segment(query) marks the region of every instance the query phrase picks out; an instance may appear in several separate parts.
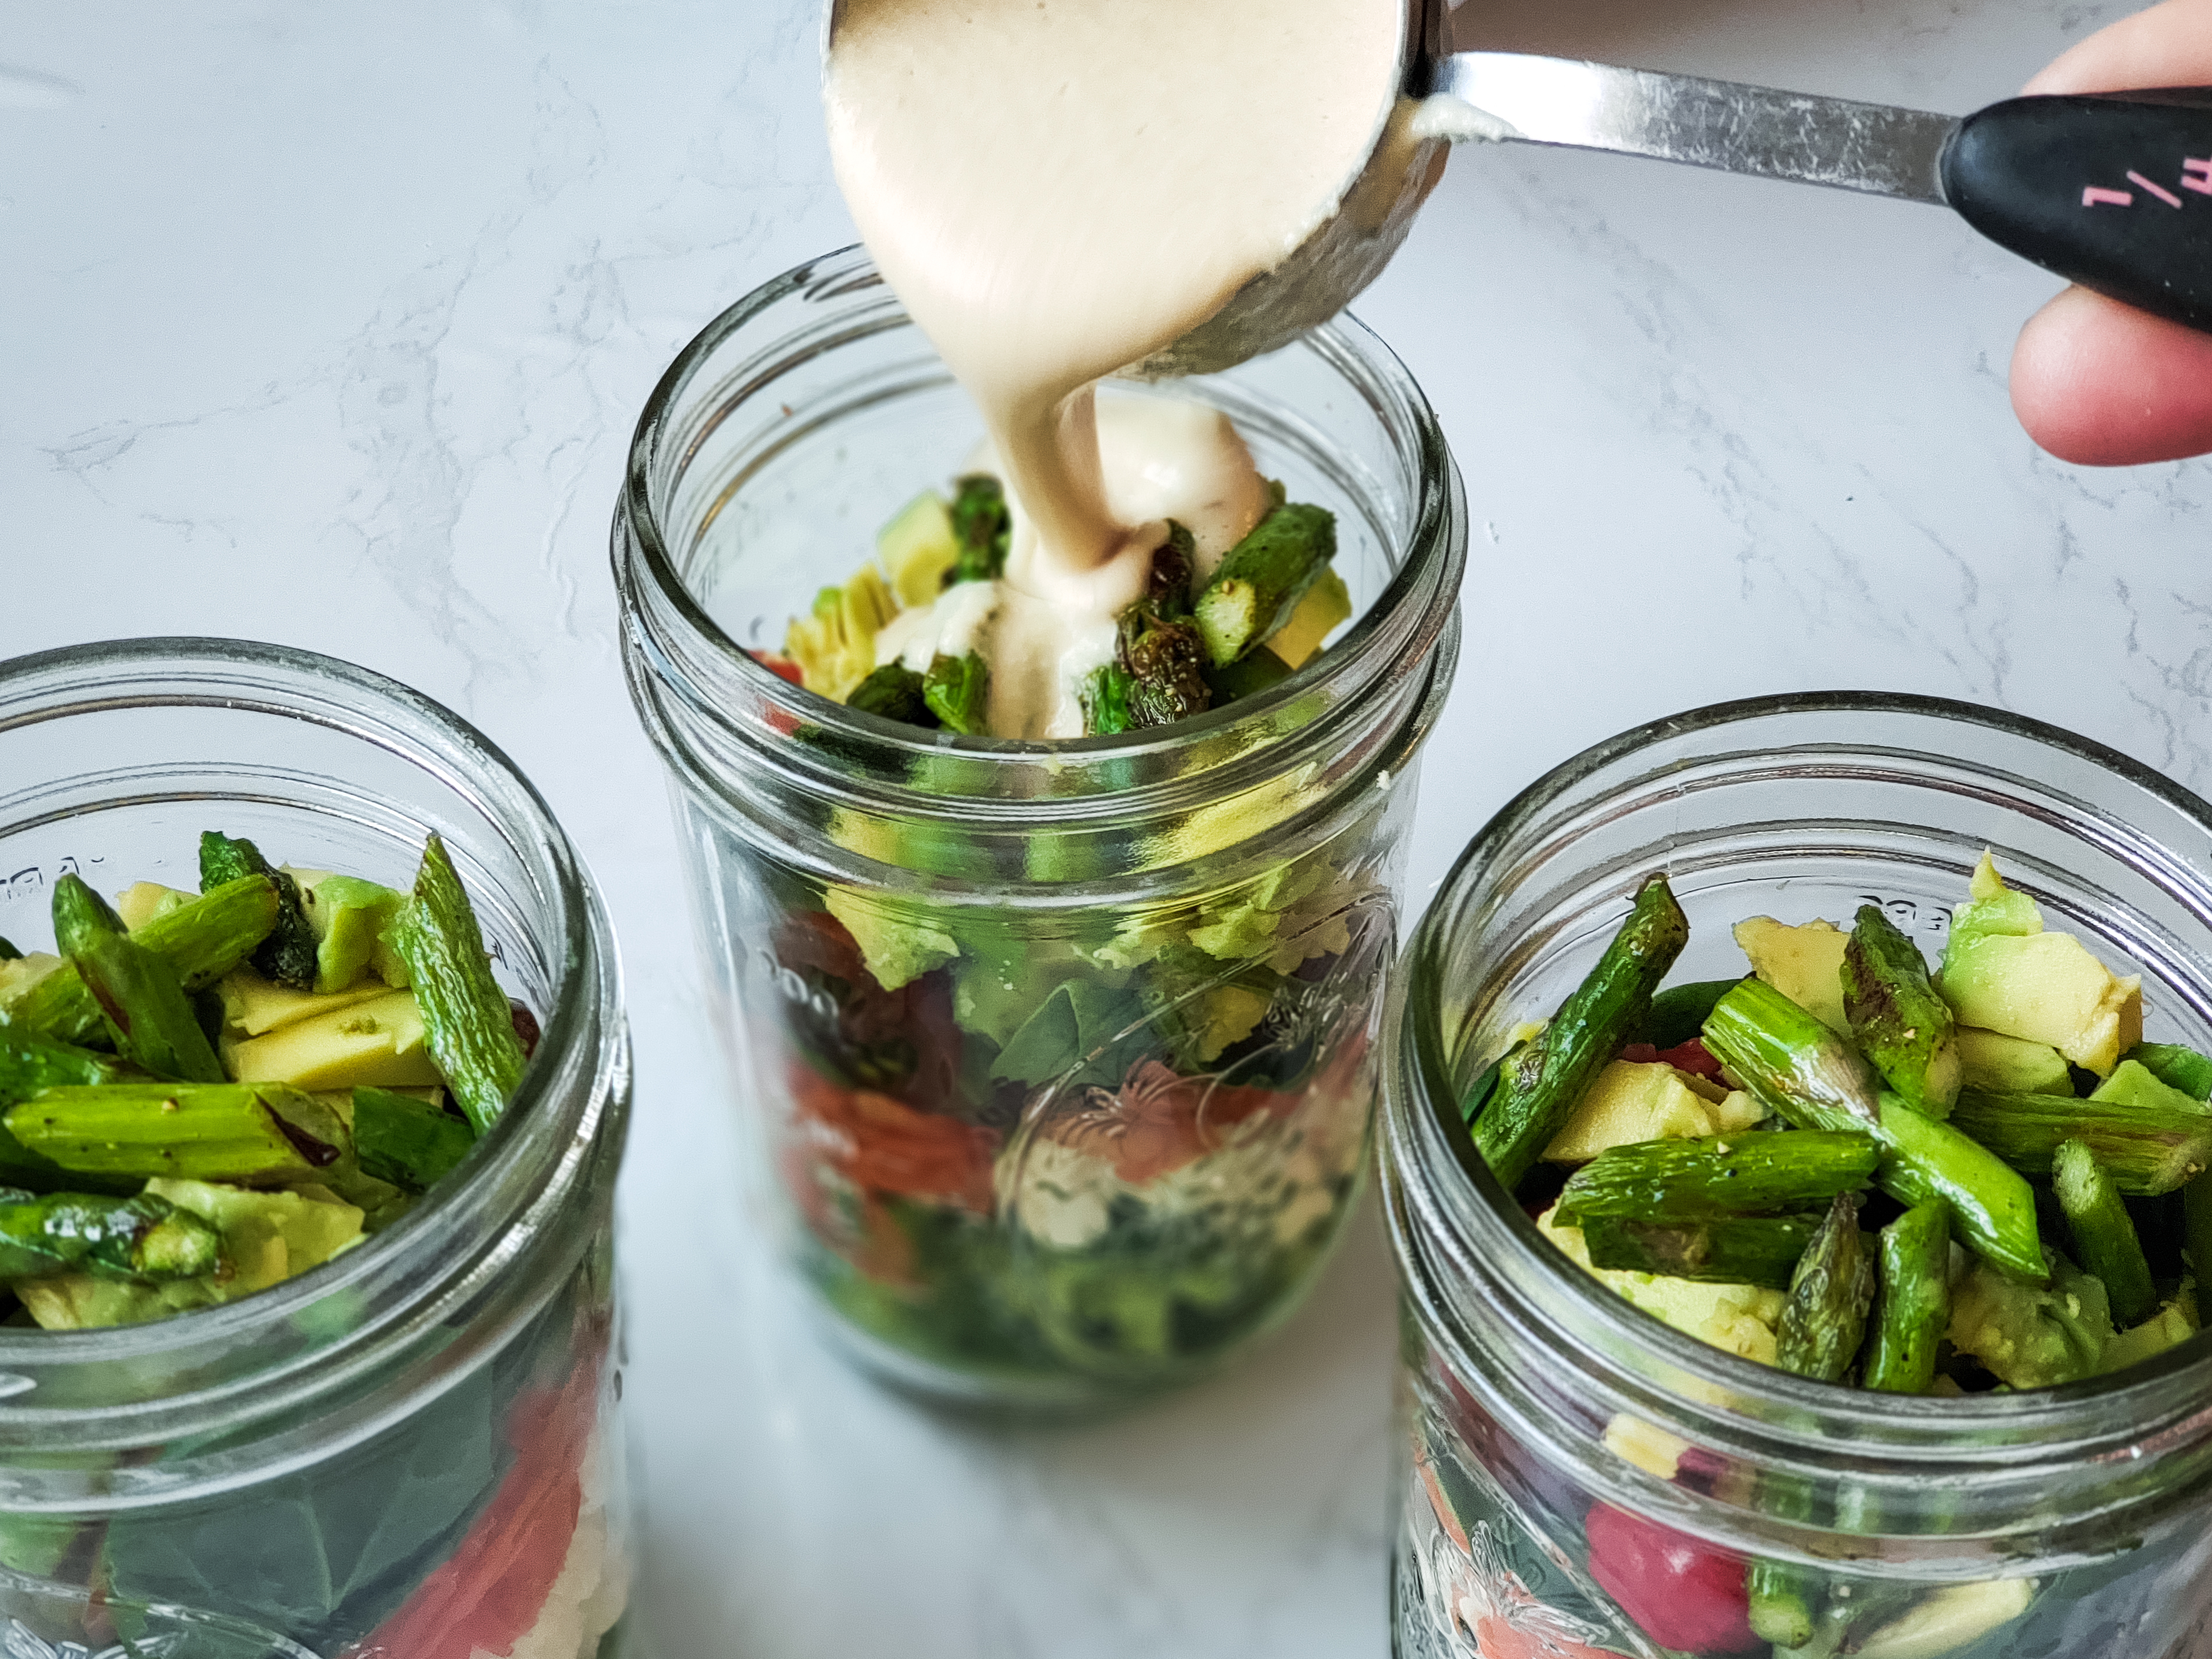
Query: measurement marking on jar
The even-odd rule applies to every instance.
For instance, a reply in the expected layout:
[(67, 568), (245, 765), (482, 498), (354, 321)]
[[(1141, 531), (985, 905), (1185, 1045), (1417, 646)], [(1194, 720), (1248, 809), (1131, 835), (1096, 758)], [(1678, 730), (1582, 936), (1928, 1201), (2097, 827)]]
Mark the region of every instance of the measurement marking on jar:
[(3, 889), (8, 900), (38, 897), (65, 875), (84, 873), (86, 866), (104, 864), (105, 859), (97, 857), (82, 861), (73, 854), (62, 859), (49, 873), (43, 866), (33, 865), (0, 879), (0, 889)]
[(1934, 933), (1948, 933), (1952, 914), (1951, 907), (1905, 899), (1888, 899), (1878, 894), (1863, 893), (1856, 896), (1856, 906), (1871, 905), (1884, 911), (1902, 932), (1919, 931)]
[(821, 1016), (835, 1018), (841, 1012), (837, 1003), (824, 992), (811, 987), (799, 973), (778, 961), (769, 950), (763, 949), (759, 955), (769, 978), (779, 994), (786, 1000)]

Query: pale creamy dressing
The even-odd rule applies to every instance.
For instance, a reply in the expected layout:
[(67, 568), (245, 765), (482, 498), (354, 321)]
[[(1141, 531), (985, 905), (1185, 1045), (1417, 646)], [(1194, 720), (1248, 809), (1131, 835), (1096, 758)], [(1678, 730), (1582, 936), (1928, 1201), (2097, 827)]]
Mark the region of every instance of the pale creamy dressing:
[[(1134, 591), (1094, 601), (1066, 581), (1037, 591), (1040, 542), (1016, 498), (1006, 580), (956, 583), (929, 605), (903, 611), (876, 635), (876, 660), (926, 672), (935, 655), (979, 652), (993, 666), (988, 719), (994, 734), (1041, 739), (1082, 736), (1085, 728), (1079, 690), (1093, 671), (1113, 659), (1116, 616), (1143, 589), (1152, 544), (1136, 540), (1087, 577), (1102, 584), (1122, 581), (1133, 563), (1130, 548), (1143, 555)], [(1201, 581), (1268, 510), (1268, 490), (1242, 437), (1218, 409), (1193, 400), (1126, 394), (1099, 398), (1097, 418), (1105, 499), (1119, 522), (1140, 525), (1175, 520), (1193, 534), (1194, 574)], [(1003, 472), (995, 449), (988, 444), (970, 457), (963, 471)]]
[(1224, 551), (1224, 528), (1264, 511), (1263, 488), (1232, 430), (1226, 444), (1194, 409), (1156, 399), (1095, 400), (1095, 381), (1171, 343), (1295, 250), (1335, 209), (1395, 112), (1401, 23), (1397, 0), (1280, 0), (1263, 11), (1224, 0), (839, 0), (825, 90), (830, 146), (841, 185), (871, 252), (915, 319), (981, 408), (1017, 520), (1005, 578), (990, 603), (967, 599), (934, 623), (916, 619), (878, 648), (878, 660), (920, 653), (924, 639), (967, 638), (992, 665), (991, 731), (1000, 736), (1065, 737), (1082, 732), (1075, 683), (1112, 653), (1113, 619), (1141, 594), (1169, 515), (1198, 534), (1204, 568)]

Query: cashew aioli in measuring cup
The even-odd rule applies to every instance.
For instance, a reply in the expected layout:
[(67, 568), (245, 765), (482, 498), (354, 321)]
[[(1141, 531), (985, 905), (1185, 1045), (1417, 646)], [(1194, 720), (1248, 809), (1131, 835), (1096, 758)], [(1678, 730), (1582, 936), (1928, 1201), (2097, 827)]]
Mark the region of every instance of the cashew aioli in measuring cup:
[(882, 641), (885, 657), (973, 647), (988, 629), (993, 733), (1034, 738), (1082, 735), (1073, 684), (1112, 653), (1115, 617), (1140, 595), (1170, 516), (1193, 530), (1202, 574), (1266, 512), (1266, 491), (1235, 429), (1210, 409), (1156, 398), (1096, 399), (1096, 381), (1170, 344), (1281, 261), (1336, 210), (1397, 108), (1402, 21), (1397, 0), (1283, 0), (1262, 10), (1217, 0), (840, 0), (824, 89), (836, 177), (869, 251), (896, 293), (980, 409), (1014, 515), (1006, 578), (988, 603), (956, 589)]

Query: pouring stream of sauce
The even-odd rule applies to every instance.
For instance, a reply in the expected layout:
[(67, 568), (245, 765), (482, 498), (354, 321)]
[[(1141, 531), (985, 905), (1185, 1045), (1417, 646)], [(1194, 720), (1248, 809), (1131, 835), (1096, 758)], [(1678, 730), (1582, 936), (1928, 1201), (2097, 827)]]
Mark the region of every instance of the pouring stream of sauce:
[(1176, 340), (1292, 251), (1332, 213), (1373, 148), (1395, 104), (1401, 21), (1397, 0), (1279, 0), (1264, 9), (1229, 0), (841, 0), (824, 91), (836, 177), (871, 253), (906, 307), (979, 407), (1018, 514), (1006, 582), (1036, 604), (1013, 606), (1000, 624), (993, 654), (1037, 664), (1066, 655), (1065, 631), (1111, 620), (1141, 594), (1164, 525), (1124, 520), (1102, 464), (1095, 382)]

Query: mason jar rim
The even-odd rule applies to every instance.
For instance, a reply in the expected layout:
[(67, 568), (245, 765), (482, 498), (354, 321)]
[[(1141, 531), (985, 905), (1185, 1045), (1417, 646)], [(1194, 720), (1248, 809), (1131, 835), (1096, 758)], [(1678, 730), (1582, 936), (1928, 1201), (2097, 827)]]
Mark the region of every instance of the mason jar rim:
[[(514, 1098), (481, 1142), (486, 1152), (373, 1238), (310, 1271), (239, 1300), (151, 1322), (79, 1331), (0, 1332), (0, 1425), (15, 1431), (189, 1410), (268, 1386), (267, 1373), (247, 1374), (202, 1390), (162, 1395), (128, 1406), (41, 1407), (15, 1403), (36, 1386), (24, 1375), (112, 1365), (279, 1328), (315, 1304), (357, 1289), (398, 1252), (433, 1243), (442, 1224), (496, 1219), (492, 1210), (526, 1211), (552, 1187), (572, 1185), (585, 1158), (574, 1123), (550, 1097), (564, 1089), (582, 1097), (574, 1077), (604, 1073), (610, 1037), (595, 1018), (614, 997), (612, 943), (573, 848), (538, 791), (499, 747), (459, 715), (403, 684), (346, 660), (284, 645), (217, 637), (154, 636), (69, 646), (0, 661), (0, 734), (48, 721), (131, 708), (210, 707), (301, 720), (372, 744), (428, 772), (498, 826), (540, 880), (556, 922), (556, 974), (537, 1049)], [(398, 727), (325, 699), (309, 708), (284, 697), (285, 676), (302, 685), (334, 685), (400, 719)], [(502, 1190), (526, 1160), (561, 1150), (520, 1195)], [(455, 1273), (431, 1273), (418, 1284), (410, 1307), (446, 1293)], [(205, 696), (177, 690), (131, 696), (127, 688), (137, 679), (205, 686)], [(297, 1356), (280, 1370), (317, 1366), (323, 1354)], [(388, 1309), (380, 1329), (409, 1311)]]
[[(1656, 744), (1780, 715), (1900, 714), (1988, 728), (2082, 760), (2152, 795), (2212, 836), (2212, 803), (2140, 763), (2095, 741), (2033, 718), (1951, 699), (1903, 693), (1834, 690), (1784, 694), (1714, 703), (1645, 723), (1591, 746), (1546, 773), (1503, 806), (1471, 839), (1440, 887), (1402, 962), (1392, 1022), (1402, 1036), (1391, 1096), (1405, 1093), (1407, 1126), (1395, 1104), (1386, 1107), (1385, 1167), (1410, 1189), (1392, 1194), (1393, 1252), (1416, 1278), (1426, 1273), (1405, 1232), (1423, 1222), (1440, 1223), (1538, 1264), (1575, 1304), (1577, 1324), (1653, 1355), (1715, 1401), (1734, 1395), (1777, 1408), (1771, 1418), (1752, 1419), (1677, 1393), (1665, 1403), (1718, 1437), (1818, 1449), (1832, 1461), (1852, 1455), (2018, 1466), (2023, 1449), (2126, 1438), (2127, 1418), (2111, 1408), (2124, 1395), (2179, 1409), (2212, 1397), (2212, 1328), (2124, 1371), (2048, 1389), (1941, 1398), (1867, 1393), (1805, 1379), (1721, 1350), (1640, 1311), (1560, 1255), (1498, 1183), (1463, 1131), (1453, 1135), (1446, 1119), (1457, 1112), (1441, 997), (1434, 994), (1454, 899), (1575, 786)], [(1613, 1377), (1624, 1397), (1651, 1398), (1648, 1385)], [(2201, 1407), (2192, 1421), (2199, 1432), (2212, 1431), (2212, 1408)], [(1415, 1138), (1408, 1149), (1395, 1145), (1401, 1127)], [(1401, 1202), (1427, 1213), (1415, 1218), (1397, 1214)]]
[[(1414, 515), (1406, 556), (1375, 599), (1328, 649), (1267, 690), (1165, 726), (1115, 735), (1044, 740), (976, 737), (929, 731), (848, 707), (783, 681), (729, 635), (692, 595), (663, 536), (653, 498), (653, 473), (683, 397), (720, 346), (741, 328), (795, 297), (820, 298), (882, 289), (891, 308), (896, 302), (864, 249), (857, 243), (800, 264), (757, 288), (714, 319), (678, 354), (647, 401), (629, 447), (617, 510), (617, 574), (641, 568), (655, 596), (681, 623), (684, 653), (702, 653), (708, 671), (735, 675), (737, 685), (802, 702), (808, 719), (849, 752), (884, 757), (889, 773), (913, 760), (952, 754), (967, 759), (1051, 765), (1167, 756), (1246, 726), (1256, 728), (1323, 683), (1350, 680), (1350, 699), (1384, 676), (1398, 654), (1427, 654), (1452, 610), (1463, 552), (1452, 546), (1454, 479), (1448, 447), (1426, 398), (1388, 344), (1348, 314), (1301, 337), (1337, 363), (1357, 362), (1405, 417), (1419, 455)], [(1018, 815), (1030, 803), (963, 793), (961, 810)], [(848, 331), (820, 342), (789, 337), (778, 343), (809, 356), (854, 337)], [(761, 365), (728, 407), (742, 403), (789, 358)], [(885, 798), (936, 803), (946, 798), (878, 782)], [(687, 688), (679, 689), (704, 718), (719, 721), (722, 712)], [(626, 528), (639, 556), (625, 560), (620, 543)], [(1100, 795), (1141, 794), (1142, 788), (1108, 787)], [(1052, 803), (1059, 815), (1076, 809), (1064, 794)], [(880, 326), (912, 325), (902, 311)]]

